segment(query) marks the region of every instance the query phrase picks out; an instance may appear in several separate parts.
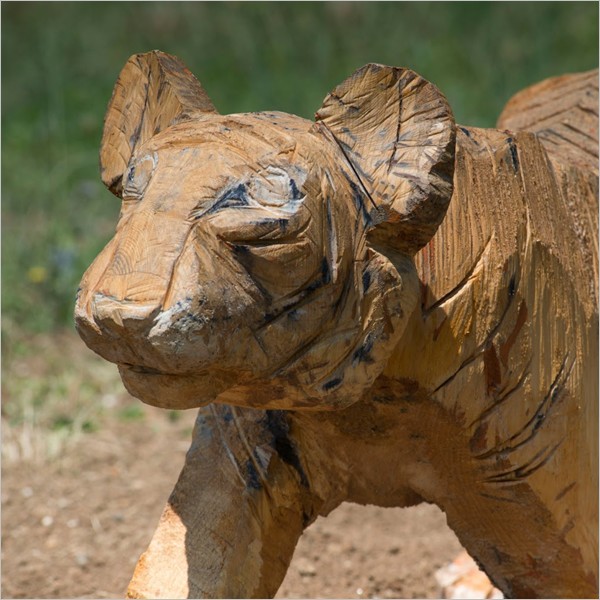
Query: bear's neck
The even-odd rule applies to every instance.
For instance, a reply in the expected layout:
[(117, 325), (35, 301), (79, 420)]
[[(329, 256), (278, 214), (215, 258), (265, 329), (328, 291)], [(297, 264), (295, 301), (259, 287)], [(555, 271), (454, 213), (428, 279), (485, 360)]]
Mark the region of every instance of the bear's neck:
[(444, 220), (430, 243), (416, 255), (415, 260), (421, 291), (419, 304), (413, 313), (404, 334), (383, 374), (392, 379), (409, 380), (433, 394), (439, 392), (479, 357), (483, 357), (493, 337), (498, 335), (500, 329), (515, 326), (505, 317), (511, 306), (519, 301), (523, 278), (523, 263), (530, 234), (528, 227), (528, 213), (523, 192), (518, 141), (508, 134), (494, 130), (467, 129), (460, 127), (457, 136), (454, 193)]

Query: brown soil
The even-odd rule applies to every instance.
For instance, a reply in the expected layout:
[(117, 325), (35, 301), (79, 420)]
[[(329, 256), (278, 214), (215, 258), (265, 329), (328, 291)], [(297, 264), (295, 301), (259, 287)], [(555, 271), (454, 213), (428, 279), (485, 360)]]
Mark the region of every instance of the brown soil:
[[(179, 474), (189, 442), (195, 411), (187, 411), (174, 421), (162, 410), (143, 406), (143, 415), (129, 422), (110, 415), (97, 431), (80, 435), (55, 458), (43, 460), (2, 460), (2, 598), (122, 598), (138, 557), (148, 544), (166, 500)], [(434, 506), (424, 505), (409, 509), (386, 509), (344, 504), (326, 518), (320, 518), (306, 532), (299, 543), (290, 568), (277, 597), (364, 598), (433, 598), (441, 596), (433, 572), (456, 557), (462, 547), (447, 526), (444, 515)], [(36, 371), (28, 360), (29, 375)]]

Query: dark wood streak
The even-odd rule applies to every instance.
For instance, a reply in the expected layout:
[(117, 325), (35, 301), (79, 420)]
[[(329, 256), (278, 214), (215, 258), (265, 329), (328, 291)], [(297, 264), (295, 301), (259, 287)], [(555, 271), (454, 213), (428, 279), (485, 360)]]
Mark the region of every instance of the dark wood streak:
[(477, 423), (484, 420), (491, 415), (503, 405), (516, 392), (523, 388), (525, 380), (530, 373), (532, 359), (530, 358), (526, 366), (525, 367), (521, 376), (515, 385), (507, 391), (505, 387), (501, 392), (503, 394), (490, 406), (486, 409), (475, 419), (469, 424), (468, 428), (472, 428)]
[(434, 389), (432, 393), (435, 394), (452, 382), (460, 372), (464, 368), (479, 358), (488, 346), (489, 340), (493, 339), (501, 328), (512, 303), (512, 298), (509, 298), (509, 300), (495, 327), (490, 331), (486, 338), (473, 352), (471, 356), (467, 357), (453, 373), (439, 385)]
[(493, 342), (492, 341), (484, 351), (483, 355), (484, 367), (484, 371), (486, 383), (486, 394), (489, 396), (496, 396), (501, 383), (502, 378), (501, 369)]
[(273, 437), (272, 444), (275, 450), (285, 463), (291, 466), (297, 473), (303, 487), (308, 488), (310, 483), (300, 460), (298, 452), (294, 444), (289, 435), (290, 429), (288, 417), (285, 411), (273, 410), (267, 410), (265, 414), (265, 422)]
[(402, 103), (403, 97), (402, 88), (398, 85), (398, 116), (396, 128), (396, 133), (392, 152), (388, 161), (387, 172), (388, 176), (395, 163), (395, 157), (398, 147), (400, 139), (400, 134), (402, 119)]
[(515, 504), (520, 505), (521, 503), (520, 501), (512, 498), (498, 496), (496, 495), (490, 494), (483, 492), (479, 492), (479, 495), (483, 497), (497, 501), (506, 502)]
[(574, 489), (577, 484), (578, 483), (574, 481), (563, 489), (555, 498), (556, 502), (562, 498), (569, 492)]
[[(475, 457), (479, 459), (485, 459), (502, 452), (510, 453), (520, 448), (533, 439), (545, 420), (549, 412), (558, 400), (561, 394), (560, 393), (573, 368), (573, 363), (565, 375), (565, 367), (568, 356), (567, 354), (555, 378), (550, 387), (548, 392), (540, 402), (537, 409), (532, 417), (525, 423), (521, 429), (507, 440), (497, 445), (493, 448), (482, 454)], [(519, 441), (516, 440), (525, 434), (525, 437)], [(517, 443), (511, 445), (512, 441)]]
[(247, 193), (247, 186), (243, 183), (241, 183), (225, 191), (214, 204), (203, 213), (195, 217), (197, 219), (205, 215), (210, 215), (223, 208), (237, 208), (243, 206), (248, 206), (249, 203)]
[(507, 140), (509, 147), (512, 164), (515, 173), (519, 172), (520, 165), (519, 167), (519, 162), (517, 146), (516, 146), (512, 137), (509, 137)]
[(552, 457), (560, 445), (564, 442), (565, 438), (563, 438), (553, 446), (546, 446), (539, 451), (528, 461), (522, 465), (495, 475), (492, 475), (485, 479), (485, 483), (509, 483), (525, 479), (545, 465)]
[(528, 316), (528, 309), (525, 300), (522, 300), (519, 309), (515, 326), (513, 330), (507, 339), (500, 347), (499, 353), (502, 364), (506, 367), (508, 366), (508, 360), (510, 351), (516, 340), (520, 331), (527, 320)]

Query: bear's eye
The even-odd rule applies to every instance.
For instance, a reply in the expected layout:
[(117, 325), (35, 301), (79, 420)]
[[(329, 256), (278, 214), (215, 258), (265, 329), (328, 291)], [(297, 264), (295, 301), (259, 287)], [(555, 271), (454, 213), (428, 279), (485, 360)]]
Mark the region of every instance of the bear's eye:
[(124, 176), (123, 183), (123, 200), (140, 200), (145, 192), (147, 188), (155, 168), (157, 159), (155, 154), (144, 156), (130, 164)]
[[(256, 177), (249, 182), (250, 194), (255, 199), (262, 205), (267, 207), (295, 209), (297, 202), (305, 198), (298, 188), (298, 184), (294, 178), (286, 171), (278, 167), (269, 166), (262, 172), (260, 177)], [(299, 173), (300, 177), (304, 179), (303, 174)]]
[(225, 209), (242, 209), (250, 211), (246, 216), (252, 215), (257, 216), (257, 210), (275, 220), (289, 217), (296, 212), (305, 199), (301, 189), (306, 177), (305, 173), (298, 169), (294, 169), (291, 175), (283, 168), (269, 166), (240, 182), (236, 182), (224, 189), (214, 202), (208, 206), (203, 201), (190, 213), (190, 218), (196, 221), (207, 216), (214, 225), (220, 218), (219, 213)]
[(249, 205), (249, 202), (246, 184), (239, 184), (239, 185), (225, 192), (206, 212), (206, 214), (211, 214), (224, 208), (235, 208)]

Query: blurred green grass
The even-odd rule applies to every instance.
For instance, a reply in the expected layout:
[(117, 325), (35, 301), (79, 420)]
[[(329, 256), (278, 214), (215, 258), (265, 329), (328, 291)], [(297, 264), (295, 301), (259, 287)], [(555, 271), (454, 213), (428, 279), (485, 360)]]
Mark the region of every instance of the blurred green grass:
[(177, 424), (182, 437), (190, 438), (193, 413), (186, 417), (177, 411), (164, 411), (147, 406), (128, 395), (124, 389), (115, 366), (101, 359), (83, 347), (83, 343), (70, 331), (55, 331), (51, 333), (27, 334), (11, 332), (11, 343), (3, 354), (3, 368), (9, 376), (2, 376), (1, 454), (3, 465), (20, 462), (40, 463), (59, 459), (67, 449), (86, 441), (88, 435), (105, 429), (112, 430), (117, 422), (132, 427), (143, 423), (157, 431), (165, 431), (168, 426)]
[(265, 2), (51, 2), (6, 2), (2, 4), (2, 264), (3, 342), (9, 342), (14, 331), (50, 331), (71, 325), (75, 292), (82, 273), (112, 234), (120, 204), (100, 183), (97, 162), (103, 115), (119, 70), (131, 54), (156, 48), (180, 56), (201, 81), (222, 113), (274, 109), (311, 117), (328, 91), (357, 68), (370, 61), (412, 68), (436, 84), (447, 96), (460, 123), (491, 127), (508, 98), (523, 87), (549, 76), (595, 68), (598, 63), (598, 4), (594, 2), (381, 2)]

